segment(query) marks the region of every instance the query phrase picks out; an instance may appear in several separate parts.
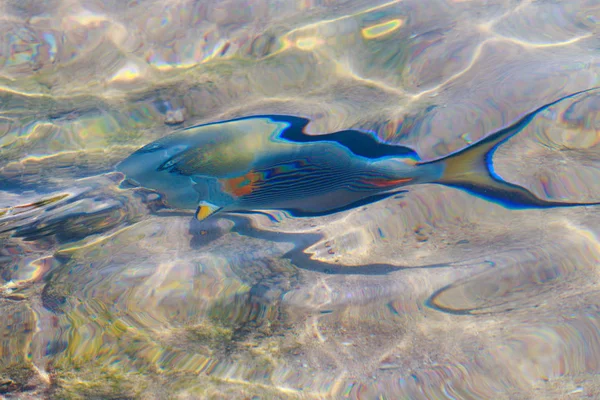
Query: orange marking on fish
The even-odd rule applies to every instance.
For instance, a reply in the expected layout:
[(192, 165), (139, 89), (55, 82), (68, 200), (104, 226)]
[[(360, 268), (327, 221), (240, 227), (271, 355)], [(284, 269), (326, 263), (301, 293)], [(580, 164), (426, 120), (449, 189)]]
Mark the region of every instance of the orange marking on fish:
[(372, 179), (364, 180), (364, 182), (371, 184), (377, 187), (386, 187), (395, 186), (412, 180), (412, 178), (405, 178), (393, 180), (385, 179), (380, 179), (374, 178), (376, 179)]
[(252, 170), (247, 173), (241, 176), (227, 179), (220, 180), (224, 191), (236, 197), (239, 197), (250, 194), (256, 188), (256, 184), (261, 178), (261, 174)]

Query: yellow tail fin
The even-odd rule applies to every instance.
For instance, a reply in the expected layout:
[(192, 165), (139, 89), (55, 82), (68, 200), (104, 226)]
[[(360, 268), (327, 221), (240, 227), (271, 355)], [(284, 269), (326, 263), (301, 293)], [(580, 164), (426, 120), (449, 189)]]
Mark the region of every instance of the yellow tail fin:
[(519, 208), (530, 207), (546, 208), (551, 207), (562, 207), (586, 205), (596, 205), (600, 203), (575, 203), (548, 201), (539, 199), (526, 189), (520, 186), (505, 181), (494, 172), (492, 160), (493, 155), (497, 147), (524, 129), (539, 113), (564, 100), (588, 92), (600, 89), (600, 87), (594, 87), (564, 96), (550, 103), (544, 105), (530, 112), (513, 124), (492, 134), (464, 149), (437, 160), (420, 164), (443, 163), (443, 174), (435, 183), (461, 188), (507, 206)]

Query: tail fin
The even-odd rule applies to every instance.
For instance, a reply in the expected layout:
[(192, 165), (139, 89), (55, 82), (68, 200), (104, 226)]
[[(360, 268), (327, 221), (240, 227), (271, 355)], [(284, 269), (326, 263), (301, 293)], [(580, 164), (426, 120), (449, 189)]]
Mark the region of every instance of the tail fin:
[(567, 207), (587, 205), (599, 205), (600, 202), (588, 203), (577, 203), (550, 201), (539, 199), (533, 193), (522, 187), (505, 181), (494, 172), (492, 160), (493, 154), (501, 144), (524, 129), (528, 123), (532, 121), (537, 114), (562, 101), (584, 93), (600, 89), (600, 87), (595, 87), (567, 95), (540, 107), (530, 112), (513, 124), (492, 134), (464, 149), (437, 160), (426, 162), (420, 164), (444, 163), (444, 171), (441, 178), (434, 182), (448, 186), (457, 187), (511, 208), (538, 208)]

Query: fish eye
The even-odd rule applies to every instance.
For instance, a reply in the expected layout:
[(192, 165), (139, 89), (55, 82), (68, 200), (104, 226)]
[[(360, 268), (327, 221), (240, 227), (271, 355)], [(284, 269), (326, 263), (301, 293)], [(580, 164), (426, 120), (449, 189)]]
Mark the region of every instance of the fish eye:
[(170, 159), (165, 162), (158, 167), (157, 170), (158, 171), (164, 170), (170, 168), (175, 165), (175, 161), (172, 159)]

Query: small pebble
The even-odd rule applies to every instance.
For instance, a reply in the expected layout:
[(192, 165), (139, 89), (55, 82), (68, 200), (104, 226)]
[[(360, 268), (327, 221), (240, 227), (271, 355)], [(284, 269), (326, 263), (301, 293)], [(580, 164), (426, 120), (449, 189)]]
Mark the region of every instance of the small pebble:
[(165, 124), (170, 125), (174, 125), (182, 123), (185, 119), (184, 117), (183, 110), (182, 109), (179, 109), (175, 110), (171, 110), (167, 111), (165, 118)]

